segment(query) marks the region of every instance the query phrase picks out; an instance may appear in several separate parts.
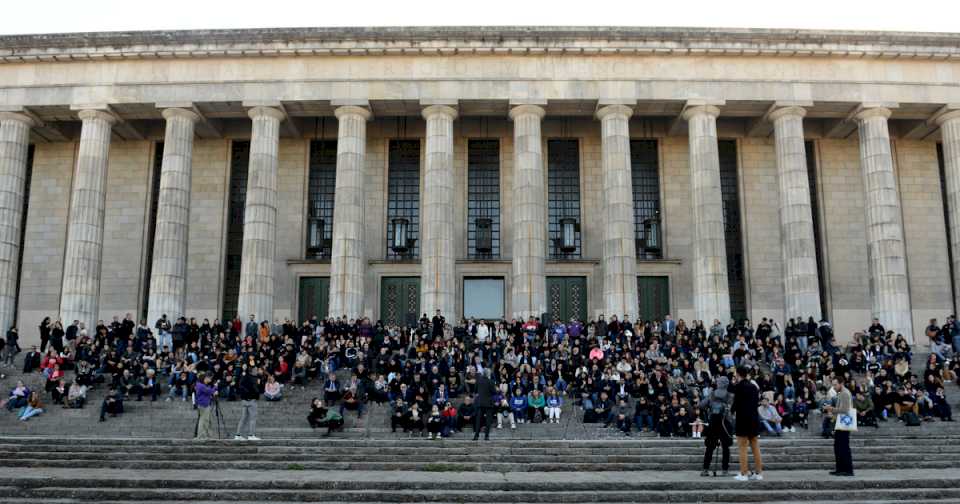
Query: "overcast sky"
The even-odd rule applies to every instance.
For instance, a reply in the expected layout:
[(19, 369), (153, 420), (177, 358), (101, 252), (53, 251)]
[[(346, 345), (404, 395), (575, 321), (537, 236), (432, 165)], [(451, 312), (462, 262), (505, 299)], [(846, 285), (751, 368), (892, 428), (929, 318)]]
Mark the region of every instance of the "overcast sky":
[(0, 34), (170, 29), (330, 26), (465, 25), (603, 25), (836, 29), (960, 32), (960, 0), (548, 0), (181, 0), (0, 0)]

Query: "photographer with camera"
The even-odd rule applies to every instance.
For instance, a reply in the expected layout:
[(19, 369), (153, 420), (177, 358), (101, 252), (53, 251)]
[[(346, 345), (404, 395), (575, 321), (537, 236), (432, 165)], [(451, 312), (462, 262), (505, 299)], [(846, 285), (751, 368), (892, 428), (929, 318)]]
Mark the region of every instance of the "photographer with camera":
[[(714, 450), (719, 447), (722, 451), (721, 467), (723, 476), (729, 476), (730, 448), (732, 444), (732, 428), (729, 417), (729, 410), (730, 394), (728, 390), (729, 386), (729, 379), (725, 376), (719, 376), (716, 381), (716, 386), (709, 396), (706, 409), (708, 413), (708, 422), (705, 430), (706, 436), (705, 440), (706, 445), (701, 476), (710, 476), (709, 468), (713, 459)], [(715, 469), (712, 475), (716, 476)]]
[(217, 385), (213, 383), (211, 374), (202, 374), (195, 387), (195, 404), (198, 410), (198, 419), (196, 431), (196, 439), (209, 439), (213, 438), (213, 429), (214, 415), (213, 411), (218, 391)]

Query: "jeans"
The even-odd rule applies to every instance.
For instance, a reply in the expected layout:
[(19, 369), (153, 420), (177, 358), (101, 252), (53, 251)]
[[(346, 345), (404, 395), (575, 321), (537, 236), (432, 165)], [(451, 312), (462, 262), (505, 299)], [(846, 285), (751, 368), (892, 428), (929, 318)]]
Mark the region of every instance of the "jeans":
[(654, 419), (652, 415), (646, 414), (634, 416), (634, 422), (637, 430), (642, 431), (645, 427), (651, 430), (651, 431), (655, 429), (654, 423)]
[(241, 400), (241, 413), (237, 429), (237, 436), (254, 436), (256, 431), (257, 409), (257, 400)]
[(765, 420), (760, 421), (768, 433), (775, 434), (779, 435), (782, 431), (782, 428), (780, 424)]
[(960, 335), (955, 335), (957, 336), (953, 336), (952, 341), (953, 348), (955, 352), (960, 352)]
[(168, 350), (172, 350), (172, 337), (170, 333), (165, 331), (159, 331), (157, 338), (157, 348), (158, 352), (163, 350), (164, 346), (168, 347)]
[(41, 414), (44, 410), (41, 408), (35, 408), (28, 405), (21, 409), (19, 416), (19, 420), (24, 421), (28, 420), (30, 417), (35, 416)]

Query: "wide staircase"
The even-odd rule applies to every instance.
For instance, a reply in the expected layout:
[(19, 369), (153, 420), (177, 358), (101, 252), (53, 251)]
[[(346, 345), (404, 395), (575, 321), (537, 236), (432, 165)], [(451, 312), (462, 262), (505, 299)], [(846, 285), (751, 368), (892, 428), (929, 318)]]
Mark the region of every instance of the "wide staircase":
[[(301, 502), (493, 502), (516, 503), (569, 502), (638, 502), (893, 503), (960, 503), (960, 478), (954, 468), (960, 460), (960, 423), (933, 422), (910, 428), (893, 420), (852, 435), (856, 478), (827, 476), (833, 465), (832, 441), (818, 437), (819, 416), (812, 418), (810, 430), (761, 439), (765, 471), (764, 481), (738, 482), (729, 477), (700, 477), (704, 440), (655, 438), (650, 434), (627, 436), (597, 424), (582, 424), (579, 410), (568, 403), (561, 424), (522, 425), (493, 431), (491, 442), (473, 442), (469, 431), (440, 441), (390, 432), (386, 407), (373, 405), (362, 419), (348, 412), (346, 429), (327, 439), (305, 426), (309, 399), (320, 392), (317, 385), (288, 391), (285, 400), (273, 403), (260, 402), (259, 441), (191, 441), (196, 414), (188, 402), (128, 402), (126, 414), (100, 423), (97, 418), (102, 389), (91, 392), (91, 404), (84, 410), (67, 410), (55, 407), (28, 422), (17, 422), (13, 414), (0, 413), (0, 503), (152, 503)], [(232, 438), (239, 405), (223, 402), (221, 436)], [(954, 383), (948, 391), (955, 405), (960, 391)], [(24, 377), (32, 387), (40, 384), (36, 374)], [(730, 472), (737, 471), (737, 454), (734, 446)], [(19, 376), (13, 375), (0, 385), (5, 389)], [(718, 460), (711, 469), (722, 473)]]

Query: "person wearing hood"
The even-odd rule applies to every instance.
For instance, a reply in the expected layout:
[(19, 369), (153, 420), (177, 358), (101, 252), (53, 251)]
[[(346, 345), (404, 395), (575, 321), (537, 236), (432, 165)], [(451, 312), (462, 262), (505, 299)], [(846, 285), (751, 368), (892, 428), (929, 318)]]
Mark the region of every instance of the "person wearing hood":
[(702, 476), (708, 476), (715, 449), (719, 447), (722, 451), (721, 468), (724, 476), (729, 476), (730, 448), (732, 444), (731, 428), (728, 415), (729, 411), (730, 394), (728, 390), (729, 386), (729, 380), (725, 375), (717, 378), (716, 386), (710, 394), (707, 401), (706, 407), (708, 422), (705, 432), (706, 451), (704, 456)]

